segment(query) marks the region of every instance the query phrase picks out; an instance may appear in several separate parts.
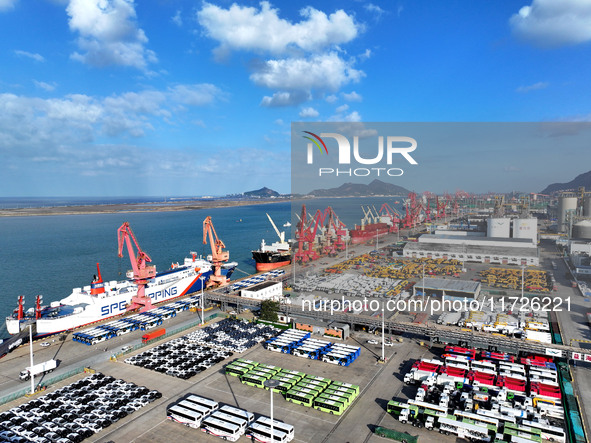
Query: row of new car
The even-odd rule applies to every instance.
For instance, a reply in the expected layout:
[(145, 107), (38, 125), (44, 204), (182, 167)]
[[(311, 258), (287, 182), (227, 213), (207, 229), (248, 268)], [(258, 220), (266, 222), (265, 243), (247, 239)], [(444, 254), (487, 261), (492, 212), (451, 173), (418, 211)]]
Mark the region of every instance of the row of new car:
[(162, 396), (160, 392), (99, 373), (95, 373), (43, 396), (31, 400), (24, 404), (0, 413), (0, 441), (20, 442), (29, 441), (40, 443), (78, 443), (100, 431), (158, 398)]
[(230, 319), (225, 319), (219, 322), (214, 323), (204, 328), (195, 331), (187, 335), (187, 339), (191, 342), (232, 352), (237, 352), (241, 353), (254, 346), (279, 334), (281, 330), (270, 325), (249, 323), (249, 322)]
[(126, 363), (163, 373), (183, 379), (188, 379), (231, 356), (232, 352), (214, 349), (191, 343), (185, 337), (181, 337), (162, 344), (136, 355), (125, 359)]

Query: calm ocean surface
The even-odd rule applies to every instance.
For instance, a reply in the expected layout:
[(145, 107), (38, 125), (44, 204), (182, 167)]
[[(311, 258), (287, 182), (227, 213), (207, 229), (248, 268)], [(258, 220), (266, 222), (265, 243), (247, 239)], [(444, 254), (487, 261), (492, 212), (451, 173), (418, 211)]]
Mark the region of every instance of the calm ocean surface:
[[(291, 228), (283, 228), (283, 224), (290, 220), (294, 228), (297, 221), (294, 213), (300, 214), (302, 202), (290, 203), (281, 203), (186, 211), (114, 214), (18, 217), (0, 217), (0, 337), (6, 337), (4, 319), (17, 305), (17, 296), (25, 294), (25, 308), (33, 307), (36, 295), (42, 293), (44, 304), (59, 300), (69, 295), (74, 287), (89, 285), (96, 270), (96, 262), (100, 263), (102, 277), (105, 281), (123, 279), (126, 271), (131, 268), (129, 257), (117, 258), (117, 230), (125, 220), (129, 222), (141, 247), (152, 259), (158, 270), (165, 270), (174, 262), (181, 262), (192, 250), (205, 256), (211, 252), (210, 245), (202, 245), (203, 221), (207, 214), (211, 216), (218, 235), (224, 242), (230, 252), (230, 260), (239, 263), (233, 278), (240, 278), (256, 272), (250, 251), (258, 248), (263, 237), (268, 244), (276, 241), (277, 237), (265, 214), (269, 213), (280, 230), (286, 230), (286, 237), (292, 238)], [(361, 205), (374, 204), (378, 210), (384, 201), (400, 210), (403, 206), (383, 198), (348, 199), (318, 199), (305, 201), (309, 213), (331, 206), (349, 228), (359, 223), (362, 216)]]

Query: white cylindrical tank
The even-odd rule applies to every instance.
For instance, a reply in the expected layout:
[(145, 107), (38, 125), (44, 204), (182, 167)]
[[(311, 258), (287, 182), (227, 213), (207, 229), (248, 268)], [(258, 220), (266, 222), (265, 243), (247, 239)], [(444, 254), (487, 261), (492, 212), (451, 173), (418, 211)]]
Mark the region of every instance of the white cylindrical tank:
[(532, 242), (537, 244), (537, 218), (530, 218), (526, 219), (513, 219), (513, 238), (524, 238), (532, 240)]
[(586, 217), (591, 217), (591, 195), (588, 195), (584, 197), (583, 204), (583, 215)]
[(487, 220), (487, 237), (493, 237), (510, 238), (510, 230), (511, 220), (508, 218), (491, 218)]
[(558, 226), (559, 230), (563, 231), (567, 230), (566, 221), (566, 211), (572, 210), (576, 211), (577, 207), (577, 197), (560, 197), (558, 204)]
[(587, 240), (591, 240), (591, 220), (584, 220), (579, 222), (578, 222), (573, 225), (572, 234), (572, 238), (575, 239)]

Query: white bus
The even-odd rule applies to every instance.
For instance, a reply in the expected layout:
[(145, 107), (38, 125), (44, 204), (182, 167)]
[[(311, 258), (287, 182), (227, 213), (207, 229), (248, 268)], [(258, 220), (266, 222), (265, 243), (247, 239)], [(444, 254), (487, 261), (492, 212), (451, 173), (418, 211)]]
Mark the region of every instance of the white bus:
[[(279, 430), (283, 432), (287, 435), (287, 443), (294, 439), (294, 426), (274, 419), (273, 422), (273, 427), (274, 431)], [(270, 428), (271, 424), (271, 418), (264, 416), (262, 416), (257, 419), (256, 423), (261, 424)]]
[(220, 420), (210, 416), (202, 420), (200, 428), (203, 431), (209, 434), (217, 436), (225, 440), (233, 441), (237, 441), (243, 433), (238, 425), (228, 422)]
[(545, 423), (523, 420), (522, 425), (531, 427), (536, 428), (541, 430), (541, 435), (542, 439), (553, 441), (553, 442), (564, 443), (566, 442), (566, 436), (565, 431), (561, 428), (549, 425), (550, 424)]
[(272, 435), (271, 432), (271, 428), (267, 426), (257, 422), (250, 424), (246, 435), (258, 442), (265, 443), (286, 443), (290, 441), (286, 433), (274, 427)]
[(209, 410), (209, 414), (215, 411), (219, 408), (219, 403), (210, 399), (209, 399), (192, 394), (187, 397), (182, 401), (187, 401), (203, 407)]
[(238, 418), (246, 419), (248, 425), (254, 421), (254, 414), (245, 410), (234, 407), (228, 405), (224, 405), (217, 410), (226, 414), (234, 416)]
[(247, 424), (247, 419), (244, 417), (238, 417), (222, 412), (221, 413), (219, 410), (212, 413), (210, 417), (239, 426), (242, 435), (246, 430)]
[(203, 416), (200, 412), (194, 411), (183, 407), (178, 405), (175, 405), (167, 409), (167, 418), (171, 420), (185, 425), (191, 427), (196, 428), (200, 427)]
[(210, 409), (192, 402), (185, 400), (183, 400), (178, 402), (175, 406), (179, 406), (199, 413), (204, 417), (210, 414), (211, 413)]

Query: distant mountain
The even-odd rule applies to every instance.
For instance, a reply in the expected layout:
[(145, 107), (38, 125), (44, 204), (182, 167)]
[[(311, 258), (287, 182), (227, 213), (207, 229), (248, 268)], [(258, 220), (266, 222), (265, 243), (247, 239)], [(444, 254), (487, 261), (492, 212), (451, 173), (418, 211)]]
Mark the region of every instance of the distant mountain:
[(359, 196), (390, 195), (407, 196), (410, 191), (400, 186), (388, 183), (375, 179), (369, 184), (346, 183), (336, 188), (326, 189), (318, 189), (308, 193), (317, 197), (336, 197)]
[(244, 192), (244, 196), (249, 197), (255, 197), (264, 198), (277, 197), (281, 194), (273, 190), (266, 187), (262, 188), (257, 190), (252, 191)]
[(578, 190), (579, 187), (583, 187), (587, 190), (591, 190), (591, 171), (578, 175), (575, 179), (567, 183), (555, 183), (551, 184), (544, 189), (540, 194), (549, 194), (555, 192), (566, 190)]

